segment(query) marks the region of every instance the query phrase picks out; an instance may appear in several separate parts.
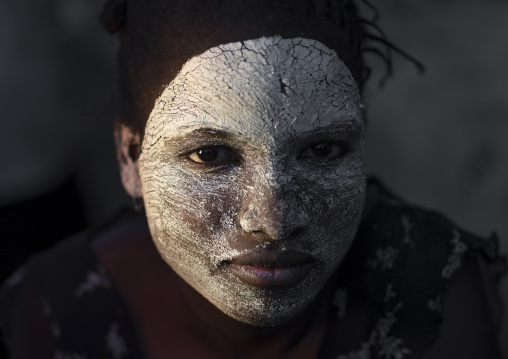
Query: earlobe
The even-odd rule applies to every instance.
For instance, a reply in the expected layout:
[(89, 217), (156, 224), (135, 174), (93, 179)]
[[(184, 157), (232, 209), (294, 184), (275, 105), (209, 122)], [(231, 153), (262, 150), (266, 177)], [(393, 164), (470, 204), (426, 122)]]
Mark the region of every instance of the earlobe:
[(116, 119), (114, 127), (114, 131), (115, 143), (121, 178), (122, 183), (127, 193), (132, 197), (136, 199), (142, 197), (141, 182), (138, 169), (138, 160), (140, 152), (140, 139), (139, 134), (134, 132), (131, 128), (126, 125), (119, 119)]

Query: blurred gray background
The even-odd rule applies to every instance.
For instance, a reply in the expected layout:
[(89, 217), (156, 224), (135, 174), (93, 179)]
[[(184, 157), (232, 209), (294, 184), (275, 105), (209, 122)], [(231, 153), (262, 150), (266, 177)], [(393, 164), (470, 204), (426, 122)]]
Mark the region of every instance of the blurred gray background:
[[(423, 76), (419, 75), (412, 64), (400, 58), (396, 61), (394, 78), (386, 83), (382, 90), (371, 81), (368, 141), (368, 163), (371, 173), (378, 175), (394, 190), (409, 201), (444, 213), (460, 227), (482, 236), (488, 236), (493, 230), (499, 234), (502, 252), (508, 253), (508, 0), (383, 0), (375, 3), (381, 14), (380, 23), (391, 41), (424, 63), (428, 70)], [(508, 317), (505, 313), (501, 345), (506, 359), (508, 357)], [(508, 281), (506, 277), (502, 283), (502, 293), (508, 313)]]
[[(394, 77), (380, 90), (375, 75), (367, 95), (370, 117), (368, 137), (369, 169), (397, 193), (411, 202), (443, 212), (461, 227), (486, 237), (494, 230), (499, 234), (503, 251), (508, 252), (508, 61), (508, 2), (503, 0), (385, 0), (375, 3), (381, 14), (381, 24), (391, 41), (424, 63), (428, 72), (421, 77), (410, 62), (396, 56)], [(103, 31), (97, 20), (103, 0), (0, 0), (0, 206), (7, 210), (54, 191), (70, 180), (83, 208), (81, 227), (95, 225), (110, 217), (121, 207), (131, 205), (130, 199), (123, 193), (117, 172), (112, 137), (112, 123), (115, 117), (116, 39)], [(22, 239), (4, 232), (0, 236), (2, 249), (9, 241)], [(508, 325), (505, 325), (503, 349), (508, 353)], [(372, 58), (374, 67), (382, 74), (382, 64)], [(508, 299), (508, 282), (503, 283), (504, 296)], [(68, 221), (64, 215), (56, 220)]]

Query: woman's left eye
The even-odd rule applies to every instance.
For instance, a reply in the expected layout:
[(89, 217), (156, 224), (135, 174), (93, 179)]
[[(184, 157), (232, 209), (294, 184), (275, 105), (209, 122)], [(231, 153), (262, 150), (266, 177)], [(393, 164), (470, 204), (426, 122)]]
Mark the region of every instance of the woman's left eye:
[(305, 150), (300, 156), (302, 158), (330, 159), (339, 157), (343, 153), (343, 149), (339, 144), (329, 143), (324, 142), (322, 143), (318, 143), (313, 145)]
[(218, 146), (212, 146), (210, 147), (206, 147), (200, 148), (187, 155), (187, 156), (191, 161), (202, 164), (217, 164), (221, 163), (234, 162), (238, 161), (238, 158), (236, 157), (228, 150)]

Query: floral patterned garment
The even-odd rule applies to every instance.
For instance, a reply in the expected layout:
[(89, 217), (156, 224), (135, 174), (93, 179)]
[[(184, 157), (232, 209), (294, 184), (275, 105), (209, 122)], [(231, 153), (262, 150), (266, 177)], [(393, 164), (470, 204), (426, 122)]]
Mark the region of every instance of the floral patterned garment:
[[(497, 292), (499, 280), (506, 270), (505, 258), (498, 255), (498, 241), (495, 234), (485, 240), (459, 229), (438, 213), (407, 205), (387, 191), (379, 182), (371, 179), (369, 186), (370, 196), (377, 199), (368, 214), (363, 220), (355, 241), (344, 264), (344, 271), (349, 274), (343, 276), (334, 297), (333, 303), (337, 309), (338, 325), (347, 319), (349, 303), (362, 302), (368, 308), (367, 321), (370, 326), (361, 342), (353, 341), (347, 351), (342, 344), (337, 359), (396, 359), (420, 357), (425, 348), (437, 338), (442, 320), (446, 315), (442, 310), (443, 293), (453, 284), (454, 274), (467, 262), (475, 268), (483, 267), (482, 278), (487, 290), (480, 288), (490, 300), (491, 321), (494, 328), (493, 333), (499, 330), (502, 304)], [(343, 335), (348, 333), (348, 328), (343, 328)]]
[[(497, 284), (505, 269), (504, 258), (499, 257), (495, 235), (485, 240), (469, 234), (459, 229), (439, 214), (406, 205), (388, 192), (376, 180), (370, 180), (368, 191), (374, 203), (363, 219), (356, 240), (340, 270), (340, 274), (334, 295), (330, 302), (331, 315), (319, 357), (325, 358), (348, 359), (394, 359), (417, 358), (428, 345), (436, 339), (442, 318), (442, 296), (447, 287), (453, 284), (454, 274), (467, 259), (482, 263), (482, 275), (494, 317), (500, 310), (500, 302), (497, 296)], [(81, 359), (92, 358), (124, 359), (145, 357), (141, 340), (124, 302), (103, 265), (92, 250), (90, 243), (97, 231), (89, 231), (67, 240), (62, 244), (33, 258), (5, 282), (0, 293), (0, 323), (6, 344), (17, 358)], [(116, 221), (108, 226), (122, 225), (122, 221)], [(360, 320), (356, 308), (362, 308)]]
[(68, 240), (49, 251), (37, 256), (16, 272), (4, 283), (0, 300), (0, 315), (4, 333), (4, 339), (11, 352), (16, 354), (15, 358), (44, 358), (67, 359), (106, 358), (118, 359), (143, 358), (137, 334), (124, 304), (112, 281), (90, 247), (86, 235), (79, 235)]

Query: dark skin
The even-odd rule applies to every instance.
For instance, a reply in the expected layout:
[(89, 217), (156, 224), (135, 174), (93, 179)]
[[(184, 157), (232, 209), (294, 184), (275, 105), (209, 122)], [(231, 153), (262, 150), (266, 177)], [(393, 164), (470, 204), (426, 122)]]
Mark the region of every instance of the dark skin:
[[(145, 223), (137, 221), (129, 230), (130, 236), (116, 233), (107, 233), (93, 241), (93, 248), (108, 270), (131, 312), (140, 332), (148, 358), (189, 357), (200, 358), (314, 358), (319, 353), (326, 353), (326, 348), (321, 348), (326, 330), (334, 330), (337, 338), (360, 337), (365, 335), (361, 325), (365, 320), (361, 304), (350, 306), (347, 311), (353, 315), (345, 319), (338, 328), (327, 328), (326, 318), (331, 315), (328, 304), (331, 300), (332, 287), (325, 288), (321, 294), (303, 313), (286, 324), (280, 326), (264, 328), (238, 322), (222, 313), (174, 273), (161, 257), (153, 243)], [(451, 358), (501, 358), (497, 345), (481, 277), (480, 263), (469, 257), (455, 275), (453, 284), (445, 293), (443, 310), (445, 314), (438, 340), (429, 346), (422, 359)]]
[[(170, 356), (205, 358), (308, 358), (317, 357), (321, 348), (331, 310), (330, 305), (336, 280), (332, 277), (329, 284), (307, 309), (285, 324), (273, 327), (259, 327), (243, 323), (229, 317), (210, 303), (178, 276), (161, 257), (152, 240), (144, 223), (144, 231), (133, 231), (138, 235), (126, 237), (114, 234), (97, 239), (94, 243), (94, 248), (111, 275), (130, 309), (142, 336), (149, 358), (166, 358)], [(117, 125), (115, 134), (124, 185), (132, 196), (140, 196), (139, 188), (128, 178), (137, 172), (136, 164), (137, 156), (132, 150), (139, 141), (139, 137), (123, 126)], [(274, 212), (274, 221), (280, 220)]]
[[(239, 322), (225, 315), (179, 278), (163, 260), (155, 247), (144, 222), (136, 224), (137, 230), (129, 230), (130, 236), (109, 233), (93, 242), (93, 246), (99, 257), (106, 266), (132, 314), (140, 332), (148, 358), (186, 357), (207, 358), (311, 358), (326, 352), (326, 348), (321, 348), (326, 330), (333, 330), (335, 338), (356, 338), (365, 336), (362, 326), (366, 319), (361, 304), (356, 304), (348, 308), (349, 315), (338, 328), (327, 328), (326, 318), (330, 315), (329, 305), (332, 293), (331, 287), (325, 289), (317, 299), (303, 313), (284, 325), (267, 328), (253, 326)], [(449, 358), (455, 357), (466, 358), (501, 358), (494, 332), (481, 277), (480, 263), (470, 257), (456, 273), (452, 285), (445, 293), (443, 302), (445, 315), (438, 338), (423, 354), (422, 359)], [(136, 159), (129, 156), (129, 149), (137, 137), (130, 136), (118, 142), (120, 159), (126, 164), (134, 165)], [(368, 193), (365, 213), (376, 200), (376, 193)]]
[[(328, 318), (332, 317), (330, 305), (334, 289), (335, 278), (329, 281), (330, 285), (322, 291), (310, 306), (290, 321), (276, 327), (259, 327), (243, 323), (229, 317), (205, 299), (177, 275), (160, 256), (146, 229), (141, 235), (125, 238), (120, 235), (101, 238), (94, 242), (94, 247), (100, 258), (105, 264), (131, 311), (142, 336), (149, 358), (183, 357), (260, 358), (309, 358), (318, 357), (327, 327)], [(134, 197), (141, 197), (140, 186), (132, 178), (137, 176), (137, 152), (132, 150), (139, 147), (140, 139), (138, 135), (125, 126), (117, 124), (115, 135), (123, 183), (129, 194)], [(282, 219), (274, 211), (270, 222), (279, 223)], [(256, 233), (257, 236), (268, 236), (268, 233)]]
[(159, 255), (146, 229), (145, 224), (140, 223), (135, 235), (128, 237), (108, 234), (94, 241), (93, 246), (99, 257), (106, 266), (132, 314), (140, 331), (149, 358), (183, 357), (204, 358), (289, 358), (316, 357), (326, 328), (326, 319), (329, 315), (323, 300), (330, 300), (330, 288), (325, 289), (309, 308), (288, 323), (280, 326), (263, 328), (239, 322), (225, 315), (177, 276)]

